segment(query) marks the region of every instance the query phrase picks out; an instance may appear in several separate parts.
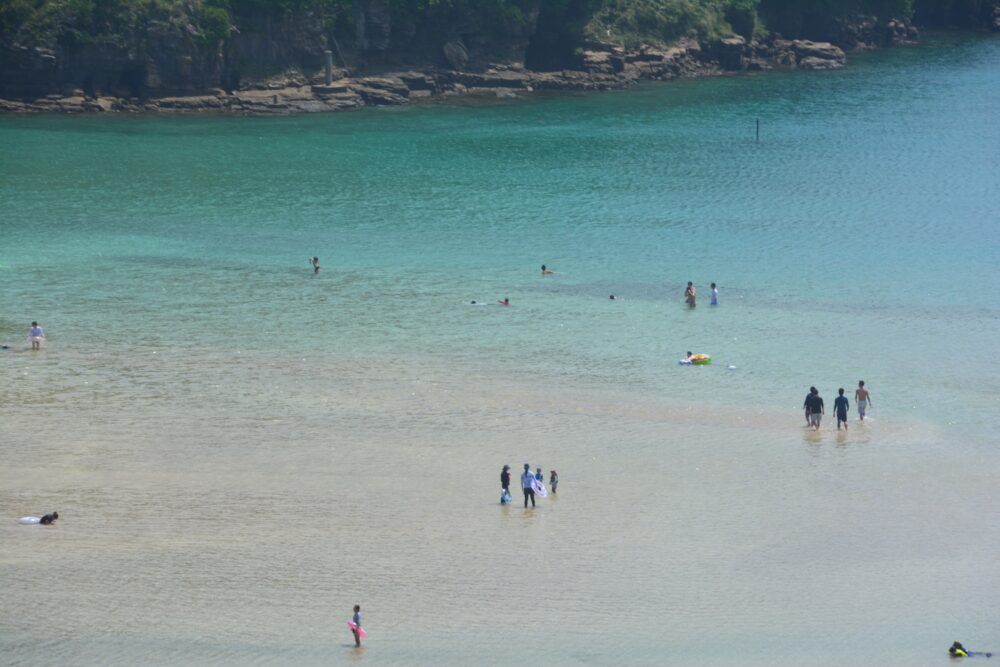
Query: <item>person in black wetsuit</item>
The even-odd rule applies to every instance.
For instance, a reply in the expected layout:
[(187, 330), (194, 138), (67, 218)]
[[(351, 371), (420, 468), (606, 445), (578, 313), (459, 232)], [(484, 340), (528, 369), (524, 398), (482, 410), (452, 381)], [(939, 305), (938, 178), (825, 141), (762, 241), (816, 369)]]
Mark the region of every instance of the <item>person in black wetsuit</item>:
[(42, 516), (39, 523), (43, 525), (49, 525), (53, 523), (59, 517), (58, 512), (53, 512), (53, 513)]

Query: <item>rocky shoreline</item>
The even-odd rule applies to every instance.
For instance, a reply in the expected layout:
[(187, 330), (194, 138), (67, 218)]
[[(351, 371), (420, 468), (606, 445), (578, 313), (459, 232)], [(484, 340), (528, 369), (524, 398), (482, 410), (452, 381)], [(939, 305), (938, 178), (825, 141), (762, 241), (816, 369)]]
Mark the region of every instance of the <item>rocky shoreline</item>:
[[(530, 71), (519, 65), (497, 64), (476, 72), (463, 70), (462, 44), (452, 44), (447, 57), (452, 67), (378, 73), (370, 76), (349, 76), (345, 70), (335, 70), (330, 78), (323, 71), (309, 76), (295, 70), (230, 91), (215, 89), (203, 94), (140, 99), (97, 95), (89, 96), (79, 89), (32, 100), (0, 100), (0, 113), (215, 113), (237, 115), (280, 115), (348, 110), (376, 106), (392, 106), (457, 96), (501, 98), (514, 98), (537, 91), (587, 91), (625, 88), (641, 80), (668, 80), (774, 69), (828, 70), (842, 68), (846, 61), (845, 51), (832, 43), (776, 39), (765, 42), (748, 42), (739, 36), (708, 43), (692, 41), (669, 49), (645, 48), (629, 51), (613, 44), (587, 43), (580, 69), (545, 72)], [(915, 43), (918, 33), (912, 26), (891, 23), (880, 28), (879, 44), (892, 45)], [(859, 32), (857, 43), (850, 46), (856, 49), (874, 46)]]

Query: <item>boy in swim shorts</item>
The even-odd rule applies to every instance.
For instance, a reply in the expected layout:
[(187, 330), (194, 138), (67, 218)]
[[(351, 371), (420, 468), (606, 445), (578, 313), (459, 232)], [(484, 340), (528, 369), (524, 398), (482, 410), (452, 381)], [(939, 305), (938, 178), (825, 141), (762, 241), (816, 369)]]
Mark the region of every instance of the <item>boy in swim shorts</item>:
[(871, 400), (869, 391), (865, 387), (865, 381), (859, 381), (858, 388), (855, 393), (855, 397), (860, 419), (862, 422), (865, 417), (867, 408), (871, 406)]
[(838, 432), (841, 428), (841, 423), (843, 423), (844, 429), (847, 430), (847, 419), (849, 407), (848, 399), (844, 395), (844, 389), (840, 388), (838, 391), (839, 396), (835, 399), (834, 406), (836, 415)]

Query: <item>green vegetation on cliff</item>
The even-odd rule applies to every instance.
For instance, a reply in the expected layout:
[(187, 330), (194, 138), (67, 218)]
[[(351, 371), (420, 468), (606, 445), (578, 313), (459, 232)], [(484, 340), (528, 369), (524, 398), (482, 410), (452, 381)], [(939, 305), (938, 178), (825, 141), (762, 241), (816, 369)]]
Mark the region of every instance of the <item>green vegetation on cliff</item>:
[(123, 96), (197, 91), (213, 86), (234, 87), (245, 77), (296, 67), (313, 71), (322, 64), (324, 49), (334, 49), (339, 63), (354, 68), (407, 65), (447, 64), (442, 46), (451, 42), (472, 67), (484, 62), (517, 61), (533, 69), (557, 69), (576, 66), (581, 48), (588, 40), (615, 43), (629, 47), (670, 44), (686, 38), (711, 40), (736, 34), (752, 39), (772, 35), (838, 42), (847, 24), (867, 21), (874, 26), (896, 18), (928, 25), (970, 27), (988, 23), (996, 0), (0, 0), (0, 94), (29, 95), (70, 87), (118, 91)]

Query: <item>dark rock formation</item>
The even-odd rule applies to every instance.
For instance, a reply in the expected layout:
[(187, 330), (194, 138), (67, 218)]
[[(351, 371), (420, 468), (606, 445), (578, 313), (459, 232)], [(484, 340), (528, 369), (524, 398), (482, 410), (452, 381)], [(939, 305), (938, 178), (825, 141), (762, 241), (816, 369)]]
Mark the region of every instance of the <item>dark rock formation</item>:
[(442, 48), (444, 57), (453, 70), (464, 70), (469, 61), (469, 54), (467, 49), (461, 40), (452, 40), (445, 43)]

